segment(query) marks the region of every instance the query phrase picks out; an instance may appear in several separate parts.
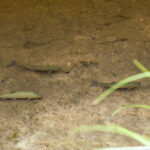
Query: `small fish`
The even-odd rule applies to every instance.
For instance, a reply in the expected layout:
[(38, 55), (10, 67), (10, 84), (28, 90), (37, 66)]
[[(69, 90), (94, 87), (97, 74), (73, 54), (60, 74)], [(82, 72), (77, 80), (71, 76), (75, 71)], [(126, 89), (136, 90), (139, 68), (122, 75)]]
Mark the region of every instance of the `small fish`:
[(34, 65), (22, 64), (18, 62), (14, 61), (9, 65), (7, 66), (9, 67), (14, 65), (20, 67), (24, 69), (27, 69), (32, 71), (43, 72), (56, 72), (61, 71), (61, 68), (58, 66), (52, 66), (48, 65), (42, 66)]
[[(118, 88), (119, 89), (131, 89), (136, 88), (141, 86), (141, 83), (139, 82), (130, 82)], [(105, 88), (109, 88), (116, 84), (118, 82), (112, 82), (108, 83), (102, 82), (98, 82), (98, 86), (99, 85)]]
[(32, 92), (28, 91), (21, 91), (19, 92), (15, 92), (3, 94), (0, 94), (0, 98), (3, 99), (37, 99), (35, 98), (39, 99), (37, 98), (42, 98), (42, 95), (39, 93)]

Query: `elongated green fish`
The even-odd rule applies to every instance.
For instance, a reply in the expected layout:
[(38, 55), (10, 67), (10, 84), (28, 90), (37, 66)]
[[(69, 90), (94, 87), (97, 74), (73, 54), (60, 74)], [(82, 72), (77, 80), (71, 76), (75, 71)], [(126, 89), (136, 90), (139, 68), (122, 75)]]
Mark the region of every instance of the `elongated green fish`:
[(3, 99), (36, 99), (37, 97), (37, 99), (42, 97), (43, 96), (39, 93), (32, 92), (28, 91), (21, 91), (19, 92), (15, 92), (3, 94), (0, 94), (0, 98)]
[[(118, 88), (119, 89), (129, 89), (136, 88), (141, 86), (141, 83), (139, 82), (130, 82)], [(116, 82), (104, 83), (106, 82), (99, 82), (98, 84), (103, 87), (105, 88), (109, 88), (116, 84)]]
[(47, 72), (54, 72), (61, 71), (61, 68), (58, 66), (53, 66), (47, 65), (43, 66), (45, 65), (41, 66), (36, 65), (22, 64), (18, 62), (14, 61), (8, 66), (12, 66), (15, 65), (22, 68), (31, 70), (32, 71)]

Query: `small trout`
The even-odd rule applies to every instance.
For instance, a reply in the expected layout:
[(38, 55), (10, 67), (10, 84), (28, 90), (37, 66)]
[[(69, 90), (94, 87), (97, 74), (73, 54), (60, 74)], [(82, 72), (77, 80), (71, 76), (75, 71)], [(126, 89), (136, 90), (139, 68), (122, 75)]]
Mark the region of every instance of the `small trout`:
[(42, 65), (44, 66), (32, 65), (26, 64), (22, 64), (18, 62), (13, 61), (10, 65), (7, 66), (13, 66), (14, 65), (20, 67), (24, 69), (27, 69), (32, 71), (43, 72), (56, 72), (61, 71), (61, 68), (59, 66), (55, 66), (45, 65), (46, 66)]
[[(141, 83), (139, 82), (130, 82), (118, 88), (119, 89), (130, 89), (137, 88), (141, 86)], [(99, 85), (105, 88), (109, 88), (116, 84), (118, 82), (112, 82), (108, 83), (102, 82), (98, 82), (98, 86)]]
[(3, 94), (0, 94), (0, 98), (3, 99), (35, 99), (42, 98), (42, 95), (39, 93), (32, 92), (28, 91), (23, 91), (19, 92), (15, 92)]

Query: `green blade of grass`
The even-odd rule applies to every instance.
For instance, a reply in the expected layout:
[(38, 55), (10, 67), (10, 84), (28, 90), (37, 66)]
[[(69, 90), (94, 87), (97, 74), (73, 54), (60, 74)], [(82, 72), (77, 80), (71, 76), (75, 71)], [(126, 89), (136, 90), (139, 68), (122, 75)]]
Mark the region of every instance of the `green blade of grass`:
[(134, 139), (138, 141), (144, 145), (146, 146), (150, 146), (150, 138), (145, 136), (143, 136), (139, 134), (129, 130), (120, 126), (114, 125), (115, 124), (111, 124), (107, 125), (101, 125), (85, 126), (81, 126), (74, 129), (73, 128), (73, 133), (79, 133), (93, 131), (100, 131), (109, 132), (122, 135), (127, 136)]
[(141, 108), (150, 109), (150, 105), (125, 105), (127, 106), (122, 106), (115, 110), (112, 114), (112, 116), (116, 115), (117, 113), (124, 109), (131, 108)]
[(96, 105), (100, 102), (106, 97), (112, 93), (114, 91), (120, 87), (130, 82), (140, 79), (148, 77), (150, 77), (150, 72), (144, 72), (146, 73), (142, 73), (131, 76), (122, 80), (114, 85), (103, 93), (97, 98), (92, 102), (92, 105)]
[(132, 62), (143, 72), (149, 72), (149, 70), (142, 65), (139, 61), (135, 60)]
[(103, 148), (93, 149), (96, 150), (150, 150), (150, 147), (148, 146), (141, 146), (139, 147), (124, 147), (110, 148)]

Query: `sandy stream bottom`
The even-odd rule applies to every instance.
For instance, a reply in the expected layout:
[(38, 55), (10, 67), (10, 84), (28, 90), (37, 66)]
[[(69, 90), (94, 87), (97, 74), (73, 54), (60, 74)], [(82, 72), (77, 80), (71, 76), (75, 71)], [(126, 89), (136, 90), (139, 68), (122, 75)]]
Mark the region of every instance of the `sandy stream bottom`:
[[(138, 142), (127, 137), (101, 132), (92, 132), (74, 135), (70, 131), (75, 127), (82, 125), (88, 125), (114, 123), (141, 134), (150, 135), (150, 111), (142, 109), (130, 109), (121, 111), (118, 115), (111, 117), (112, 112), (119, 107), (123, 105), (136, 104), (150, 104), (150, 83), (149, 79), (145, 79), (141, 80), (142, 86), (137, 89), (125, 91), (117, 91), (108, 97), (102, 102), (94, 107), (91, 105), (92, 101), (100, 95), (105, 89), (92, 83), (97, 82), (106, 82), (119, 81), (124, 78), (140, 72), (134, 65), (132, 61), (135, 59), (139, 60), (143, 65), (149, 69), (150, 59), (150, 4), (149, 0), (96, 0), (84, 0), (80, 1), (74, 0), (55, 0), (51, 3), (47, 0), (14, 0), (1, 0), (0, 5), (0, 93), (5, 93), (15, 91), (32, 91), (41, 93), (44, 97), (40, 100), (32, 100), (28, 101), (24, 100), (0, 100), (0, 150), (83, 150), (90, 150), (94, 148), (105, 147), (134, 146), (141, 145)], [(43, 65), (57, 65), (61, 67), (67, 67), (71, 68), (70, 73), (58, 72), (60, 73), (45, 73), (33, 72), (13, 66), (7, 67), (13, 60), (26, 64)]]

